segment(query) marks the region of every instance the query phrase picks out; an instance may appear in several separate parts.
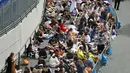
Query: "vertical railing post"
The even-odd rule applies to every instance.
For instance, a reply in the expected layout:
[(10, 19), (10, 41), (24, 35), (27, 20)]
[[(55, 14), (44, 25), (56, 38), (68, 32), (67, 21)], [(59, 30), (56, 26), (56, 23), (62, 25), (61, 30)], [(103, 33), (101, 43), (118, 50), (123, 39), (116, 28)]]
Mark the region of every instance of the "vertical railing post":
[(18, 52), (18, 69), (20, 69), (20, 61), (21, 55), (20, 57), (20, 52)]
[(32, 42), (32, 38), (30, 36), (30, 45)]
[(27, 57), (27, 54), (26, 43), (25, 46), (24, 56)]
[(3, 30), (4, 26), (4, 7), (2, 7), (2, 24), (1, 22), (2, 26), (1, 24)]

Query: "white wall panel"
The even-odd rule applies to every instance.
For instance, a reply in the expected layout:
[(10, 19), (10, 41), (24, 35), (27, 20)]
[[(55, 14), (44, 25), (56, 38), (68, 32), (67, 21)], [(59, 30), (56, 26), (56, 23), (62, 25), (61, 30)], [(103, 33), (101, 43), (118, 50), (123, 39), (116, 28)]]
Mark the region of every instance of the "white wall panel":
[(43, 10), (43, 6), (44, 0), (39, 0), (39, 4), (38, 4), (37, 8), (33, 9), (34, 10), (30, 13), (29, 13), (27, 17), (23, 19), (22, 23), (18, 23), (20, 24), (6, 34), (1, 37), (0, 38), (0, 60), (1, 58), (0, 63), (0, 69), (4, 66), (5, 60), (8, 56), (9, 56), (10, 52), (14, 52), (15, 54), (19, 52), (21, 48), (22, 49), (23, 47), (23, 50), (21, 52), (25, 51), (24, 50), (24, 47), (25, 43), (29, 43), (30, 41), (28, 40), (31, 35), (32, 35), (34, 31), (41, 21), (42, 12)]

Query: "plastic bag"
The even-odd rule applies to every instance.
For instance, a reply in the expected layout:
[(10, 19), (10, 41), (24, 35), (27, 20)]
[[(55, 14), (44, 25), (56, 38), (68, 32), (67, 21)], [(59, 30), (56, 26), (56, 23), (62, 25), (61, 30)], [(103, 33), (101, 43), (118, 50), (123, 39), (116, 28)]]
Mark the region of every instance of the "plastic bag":
[(38, 59), (39, 57), (38, 53), (35, 54), (35, 59)]
[(47, 41), (48, 40), (51, 38), (48, 36), (45, 37)]

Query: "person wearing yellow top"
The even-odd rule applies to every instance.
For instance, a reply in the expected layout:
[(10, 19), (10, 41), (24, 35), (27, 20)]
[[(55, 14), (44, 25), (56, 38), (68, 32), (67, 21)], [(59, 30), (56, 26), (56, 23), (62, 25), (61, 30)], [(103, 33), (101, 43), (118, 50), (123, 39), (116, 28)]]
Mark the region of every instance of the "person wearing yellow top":
[(78, 51), (77, 52), (77, 56), (81, 59), (85, 59), (86, 58), (85, 53), (82, 49), (84, 47), (79, 47)]

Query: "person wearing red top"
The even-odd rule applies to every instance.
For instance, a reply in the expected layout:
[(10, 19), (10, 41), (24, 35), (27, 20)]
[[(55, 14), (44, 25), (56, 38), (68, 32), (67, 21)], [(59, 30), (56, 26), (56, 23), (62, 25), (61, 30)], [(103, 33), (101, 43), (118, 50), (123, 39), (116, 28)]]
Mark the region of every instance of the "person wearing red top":
[(65, 32), (67, 31), (67, 27), (63, 24), (61, 18), (59, 21), (58, 19), (60, 31), (61, 29), (64, 33)]

